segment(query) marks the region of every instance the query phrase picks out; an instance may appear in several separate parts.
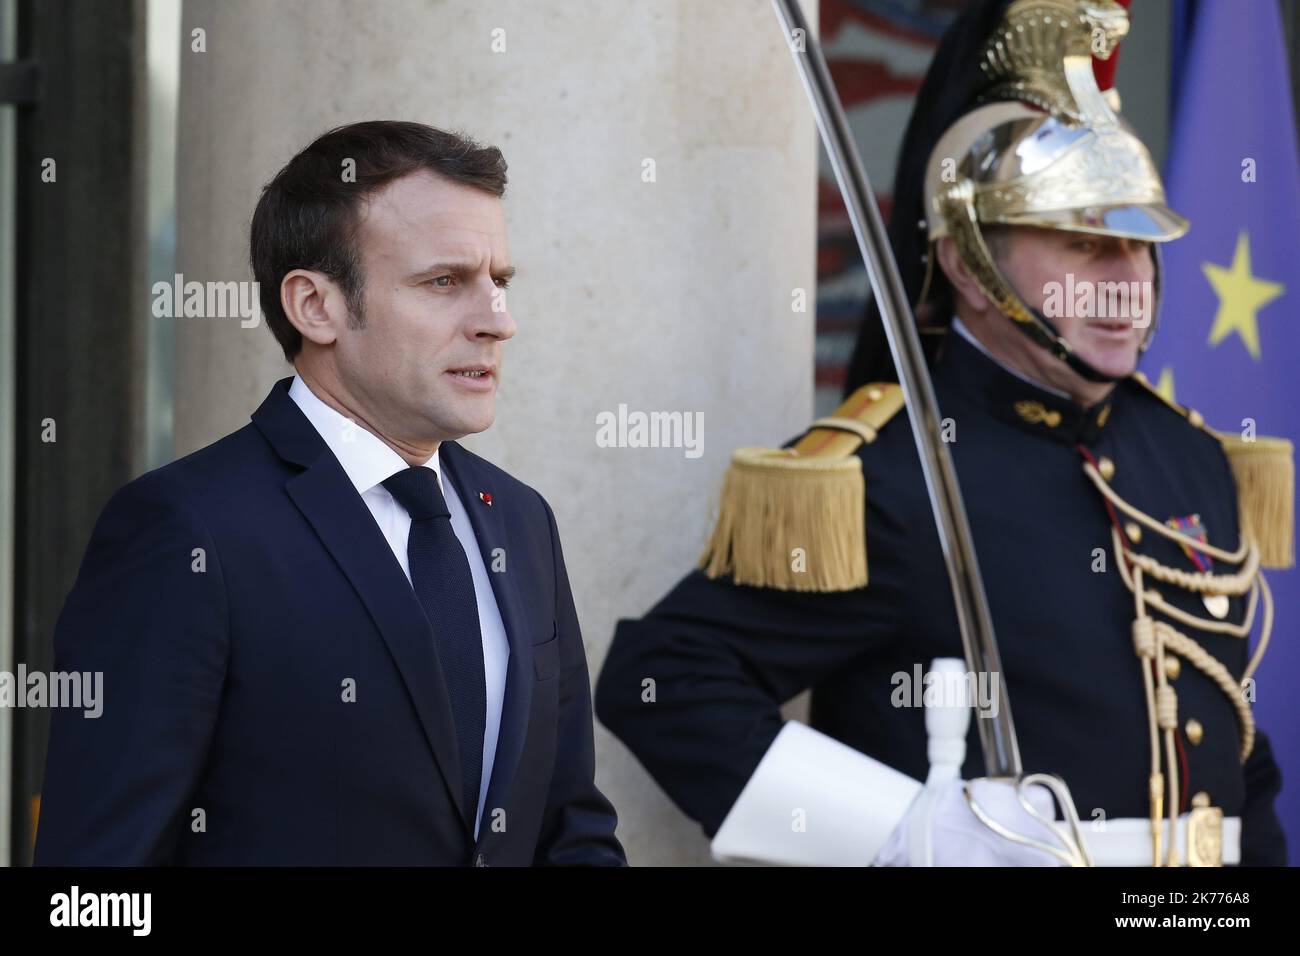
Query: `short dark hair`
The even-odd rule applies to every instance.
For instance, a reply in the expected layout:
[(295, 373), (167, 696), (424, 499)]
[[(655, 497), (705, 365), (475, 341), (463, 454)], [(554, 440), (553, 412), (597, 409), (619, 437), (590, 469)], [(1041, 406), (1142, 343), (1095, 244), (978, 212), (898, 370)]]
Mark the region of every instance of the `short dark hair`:
[(280, 287), (285, 275), (296, 268), (323, 272), (339, 283), (351, 311), (360, 318), (364, 287), (364, 276), (355, 242), (360, 204), (367, 196), (392, 181), (421, 169), (502, 197), (507, 183), (507, 165), (499, 149), (478, 144), (466, 135), (411, 122), (395, 121), (368, 121), (332, 128), (292, 158), (263, 189), (250, 226), (250, 263), (260, 290), (261, 311), (290, 363), (301, 349), (302, 336), (287, 318), (280, 304)]

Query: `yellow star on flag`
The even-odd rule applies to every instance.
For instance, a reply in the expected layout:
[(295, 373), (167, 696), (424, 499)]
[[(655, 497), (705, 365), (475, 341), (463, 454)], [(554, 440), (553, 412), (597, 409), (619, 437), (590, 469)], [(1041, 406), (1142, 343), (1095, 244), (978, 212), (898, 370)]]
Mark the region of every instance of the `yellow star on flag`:
[(1248, 233), (1243, 230), (1239, 235), (1231, 267), (1226, 268), (1207, 262), (1202, 264), (1202, 269), (1219, 298), (1219, 305), (1209, 337), (1209, 345), (1215, 346), (1234, 331), (1240, 336), (1249, 354), (1257, 361), (1261, 358), (1256, 312), (1285, 292), (1283, 284), (1256, 278), (1251, 274), (1251, 266)]
[(1157, 393), (1171, 403), (1176, 402), (1174, 380), (1172, 367), (1164, 366), (1157, 382), (1154, 387)]

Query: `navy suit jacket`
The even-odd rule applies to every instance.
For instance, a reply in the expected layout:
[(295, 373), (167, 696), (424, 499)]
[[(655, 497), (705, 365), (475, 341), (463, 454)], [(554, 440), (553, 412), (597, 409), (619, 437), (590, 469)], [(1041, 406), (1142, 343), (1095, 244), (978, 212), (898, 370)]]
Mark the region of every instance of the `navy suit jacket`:
[(452, 865), (625, 864), (613, 808), (595, 786), (590, 689), (584, 649), (552, 511), (537, 492), (452, 442), (442, 443), (439, 462), (463, 498), (487, 567), (496, 598), (511, 646), (499, 740), (477, 842), (473, 835), (474, 808), (463, 806), (457, 740), (430, 624), (380, 529), (333, 454), (287, 393), (287, 378), (276, 384), (247, 427), (121, 488), (102, 513), (55, 631), (56, 671), (103, 672), (102, 717), (86, 719), (80, 710), (53, 710), (36, 850), (37, 864), (345, 864)]

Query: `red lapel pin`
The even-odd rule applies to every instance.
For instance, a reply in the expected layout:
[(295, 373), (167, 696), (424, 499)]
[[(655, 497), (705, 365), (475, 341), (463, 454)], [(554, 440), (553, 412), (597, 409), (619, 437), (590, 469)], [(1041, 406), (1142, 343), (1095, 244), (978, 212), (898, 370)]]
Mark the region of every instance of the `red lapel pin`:
[(487, 492), (479, 492), (478, 495), (479, 499), (486, 505), (491, 506), (493, 502), (493, 499), (491, 494)]

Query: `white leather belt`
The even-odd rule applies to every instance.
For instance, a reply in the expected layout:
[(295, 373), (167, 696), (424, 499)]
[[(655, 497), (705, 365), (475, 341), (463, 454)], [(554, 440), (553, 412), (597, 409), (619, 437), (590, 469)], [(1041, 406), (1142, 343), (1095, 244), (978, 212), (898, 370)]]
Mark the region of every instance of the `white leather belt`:
[[(1152, 865), (1153, 851), (1150, 819), (1120, 818), (1092, 824), (1084, 822), (1081, 829), (1095, 866), (1120, 866), (1139, 867)], [(1223, 817), (1221, 824), (1221, 861), (1223, 865), (1236, 865), (1240, 863), (1240, 842), (1241, 820), (1237, 817)], [(1183, 866), (1188, 863), (1186, 838), (1190, 814), (1185, 813), (1178, 818), (1175, 833), (1178, 860)], [(1169, 836), (1169, 821), (1165, 820), (1163, 828), (1161, 858), (1166, 858)], [(1064, 834), (1068, 832), (1066, 824), (1058, 821), (1055, 825)]]

